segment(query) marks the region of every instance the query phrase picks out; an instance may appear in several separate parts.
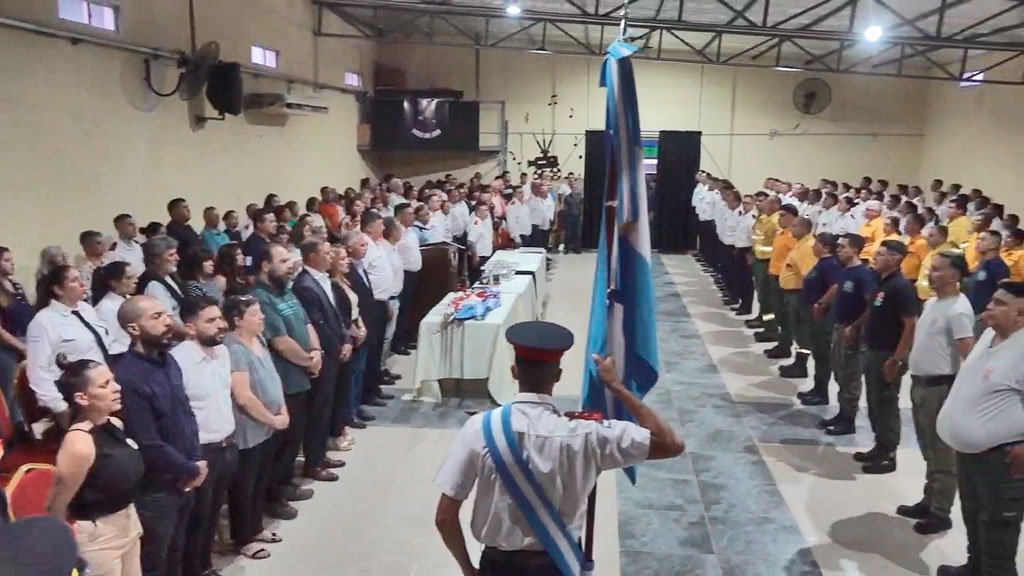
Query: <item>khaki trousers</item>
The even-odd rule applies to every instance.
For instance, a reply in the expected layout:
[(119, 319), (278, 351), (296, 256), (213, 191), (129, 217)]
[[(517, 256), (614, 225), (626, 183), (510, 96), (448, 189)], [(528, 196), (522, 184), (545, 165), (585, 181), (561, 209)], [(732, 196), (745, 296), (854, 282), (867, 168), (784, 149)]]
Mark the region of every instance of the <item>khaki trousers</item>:
[(88, 564), (90, 576), (141, 576), (142, 572), (140, 559), (142, 527), (133, 504), (121, 511), (92, 521), (82, 520), (75, 522), (75, 535), (80, 555)]

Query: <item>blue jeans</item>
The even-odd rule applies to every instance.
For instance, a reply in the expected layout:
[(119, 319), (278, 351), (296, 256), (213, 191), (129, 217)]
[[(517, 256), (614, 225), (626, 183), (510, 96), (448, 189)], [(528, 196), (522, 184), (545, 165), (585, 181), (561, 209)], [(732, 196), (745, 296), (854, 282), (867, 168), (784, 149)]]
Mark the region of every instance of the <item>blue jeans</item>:
[(368, 355), (368, 347), (366, 343), (365, 343), (354, 351), (349, 363), (349, 367), (351, 376), (351, 383), (349, 389), (349, 401), (347, 405), (346, 416), (346, 420), (350, 421), (355, 418), (363, 397), (363, 389), (366, 366)]
[(6, 347), (0, 347), (0, 390), (8, 407), (13, 425), (19, 425), (24, 421), (18, 405), (14, 397), (15, 375), (14, 373), (18, 363), (17, 355), (15, 351)]

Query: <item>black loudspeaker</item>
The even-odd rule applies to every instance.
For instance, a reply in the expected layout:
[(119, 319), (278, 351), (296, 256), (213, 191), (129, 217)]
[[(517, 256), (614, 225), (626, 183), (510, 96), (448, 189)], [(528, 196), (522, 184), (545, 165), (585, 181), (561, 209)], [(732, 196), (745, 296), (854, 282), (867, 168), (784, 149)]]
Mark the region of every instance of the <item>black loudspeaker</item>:
[(224, 62), (220, 61), (210, 66), (207, 78), (206, 95), (208, 101), (214, 109), (223, 114), (239, 115), (242, 111), (243, 89), (240, 64), (236, 62)]
[(603, 199), (606, 188), (607, 168), (606, 161), (605, 132), (600, 130), (587, 130), (585, 137), (584, 196), (584, 206), (582, 228), (582, 241), (585, 248), (596, 249), (598, 244), (603, 206)]
[(693, 192), (696, 185), (696, 173), (700, 170), (701, 147), (701, 131), (660, 131), (659, 135), (658, 168), (653, 204), (655, 222), (651, 223), (653, 247), (666, 252), (679, 252), (696, 248), (696, 216), (691, 204)]

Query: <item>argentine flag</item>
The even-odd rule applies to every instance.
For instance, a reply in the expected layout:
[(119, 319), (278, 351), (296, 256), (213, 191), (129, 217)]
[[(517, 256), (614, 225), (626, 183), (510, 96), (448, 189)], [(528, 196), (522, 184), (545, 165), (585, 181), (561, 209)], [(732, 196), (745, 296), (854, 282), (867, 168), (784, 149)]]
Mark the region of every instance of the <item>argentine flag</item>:
[[(610, 46), (602, 68), (601, 85), (607, 92), (605, 146), (607, 173), (598, 257), (593, 290), (581, 408), (585, 410), (600, 410), (608, 419), (633, 420), (622, 404), (606, 391), (591, 354), (611, 355), (626, 387), (642, 398), (658, 380), (658, 359), (646, 187), (642, 167), (642, 144), (633, 68), (628, 57), (639, 49), (619, 39)], [(635, 470), (627, 469), (626, 473), (635, 484)]]

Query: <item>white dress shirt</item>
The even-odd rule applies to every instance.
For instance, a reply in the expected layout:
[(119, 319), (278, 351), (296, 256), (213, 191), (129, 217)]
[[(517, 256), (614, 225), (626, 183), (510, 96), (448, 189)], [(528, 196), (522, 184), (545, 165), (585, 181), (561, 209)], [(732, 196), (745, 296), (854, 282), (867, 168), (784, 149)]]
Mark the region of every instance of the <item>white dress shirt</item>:
[(394, 275), (388, 257), (381, 246), (367, 235), (366, 238), (368, 246), (366, 254), (362, 261), (363, 270), (371, 286), (375, 300), (386, 301), (390, 299), (391, 293), (391, 286)]
[(810, 203), (804, 205), (799, 216), (807, 218), (812, 221), (812, 230), (814, 230), (818, 223), (820, 216), (824, 213), (824, 208), (819, 204), (808, 204)]
[(860, 220), (852, 210), (841, 214), (837, 219), (832, 228), (831, 233), (839, 235), (850, 233), (859, 233), (862, 225)]
[(458, 202), (453, 204), (449, 216), (449, 220), (452, 234), (454, 238), (460, 236), (466, 232), (469, 223), (471, 219), (469, 208), (465, 202)]
[(519, 240), (521, 236), (529, 236), (533, 230), (530, 221), (529, 209), (525, 203), (514, 198), (508, 205), (506, 211), (506, 224), (509, 235), (515, 240)]
[(482, 220), (478, 217), (474, 216), (473, 220), (469, 227), (467, 234), (468, 243), (473, 246), (477, 255), (481, 257), (490, 257), (493, 252), (493, 244), (494, 236), (493, 223), (490, 217)]
[(41, 406), (55, 413), (64, 412), (68, 407), (56, 385), (56, 381), (62, 374), (56, 363), (57, 354), (64, 354), (69, 362), (87, 358), (104, 364), (106, 360), (95, 336), (72, 312), (77, 311), (101, 337), (109, 353), (112, 342), (109, 330), (96, 314), (95, 310), (83, 301), (74, 309), (53, 300), (47, 307), (37, 313), (27, 328), (26, 339), (27, 374), (30, 385)]
[(706, 220), (703, 212), (704, 206), (705, 196), (707, 192), (705, 185), (701, 183), (697, 183), (693, 192), (691, 199), (691, 205), (694, 209), (696, 214), (701, 221)]
[(550, 222), (547, 218), (545, 200), (532, 193), (526, 201), (531, 228), (531, 233), (533, 225), (545, 230), (549, 228)]
[(431, 213), (430, 219), (427, 226), (430, 231), (438, 238), (448, 241), (452, 241), (452, 234), (449, 216), (444, 214), (442, 210), (438, 210), (435, 212)]
[(396, 297), (401, 293), (404, 283), (404, 267), (396, 245), (385, 239), (380, 239), (379, 244), (387, 258), (392, 275), (392, 279), (390, 283), (390, 297)]
[(130, 336), (120, 325), (117, 319), (117, 315), (121, 305), (127, 300), (123, 297), (113, 292), (108, 292), (95, 307), (95, 312), (98, 317), (106, 326), (111, 335), (111, 342), (108, 347), (108, 353), (112, 355), (123, 354), (129, 349), (131, 342)]
[(407, 272), (419, 272), (422, 267), (422, 255), (419, 248), (419, 235), (414, 231), (402, 227), (402, 236), (400, 241), (395, 247), (401, 260), (403, 270)]
[(332, 282), (328, 274), (317, 270), (304, 264), (303, 267), (317, 283), (324, 292), (332, 305), (336, 305), (334, 294), (332, 286)]
[(747, 248), (752, 247), (753, 243), (752, 232), (757, 215), (753, 209), (747, 212), (742, 212), (742, 207), (736, 209), (739, 211), (736, 217), (736, 227), (732, 236), (733, 244), (736, 248)]
[(841, 215), (837, 206), (833, 206), (832, 208), (825, 210), (819, 215), (816, 228), (814, 233), (835, 233), (835, 227), (837, 222)]
[(722, 218), (722, 223), (723, 227), (720, 231), (720, 237), (723, 243), (729, 246), (735, 246), (735, 234), (739, 223), (739, 219), (743, 212), (741, 206), (731, 210), (726, 207), (726, 211)]
[(127, 263), (131, 271), (137, 276), (141, 276), (145, 271), (144, 257), (141, 244), (134, 239), (128, 239), (118, 238), (115, 243), (105, 257), (106, 262), (122, 261)]
[(555, 200), (549, 195), (543, 198), (544, 205), (545, 209), (545, 215), (549, 228), (554, 219), (555, 213)]
[(196, 340), (186, 340), (173, 348), (170, 353), (180, 366), (185, 390), (198, 425), (200, 445), (221, 442), (235, 431), (235, 423), (231, 392), (231, 370), (230, 355), (226, 346), (220, 345), (210, 348), (204, 348)]
[[(512, 428), (543, 492), (549, 497), (574, 538), (581, 535), (589, 495), (599, 472), (635, 465), (646, 460), (650, 449), (650, 432), (630, 422), (611, 420), (604, 421), (570, 420), (558, 413), (550, 396), (520, 393), (515, 396), (511, 418)], [(471, 523), (472, 533), (481, 544), (507, 550), (544, 550), (542, 545), (519, 510), (495, 470), (493, 458), (488, 457), (481, 424), (486, 412), (472, 416), (461, 430), (435, 478), (435, 483), (444, 494), (459, 501), (467, 500), (476, 484), (475, 500)]]
[[(146, 285), (145, 295), (151, 296), (159, 300), (166, 308), (168, 312), (176, 321), (180, 321), (180, 306), (177, 301), (163, 284), (155, 281), (151, 281)], [(172, 288), (176, 288), (179, 295), (184, 297), (184, 292), (171, 276), (167, 276), (163, 278)]]

